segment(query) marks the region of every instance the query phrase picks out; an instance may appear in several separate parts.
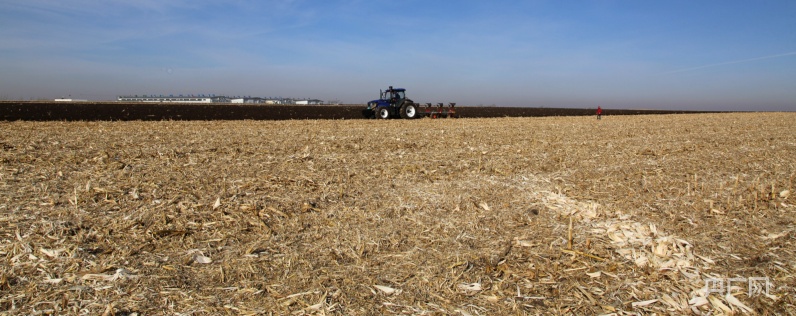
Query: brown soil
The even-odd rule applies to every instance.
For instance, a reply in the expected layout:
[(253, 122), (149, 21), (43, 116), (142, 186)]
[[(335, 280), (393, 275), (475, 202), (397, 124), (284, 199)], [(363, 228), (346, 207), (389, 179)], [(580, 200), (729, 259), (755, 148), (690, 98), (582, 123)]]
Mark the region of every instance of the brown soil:
[[(796, 113), (743, 113), (634, 116), (521, 118), (391, 121), (374, 120), (82, 122), (0, 122), (0, 314), (101, 314), (110, 315), (191, 314), (462, 315), (652, 313), (667, 314), (753, 312), (764, 314), (793, 314), (796, 261), (794, 181), (796, 177)], [(733, 281), (730, 295), (704, 292), (706, 279), (746, 278), (746, 282)], [(769, 294), (747, 291), (748, 280), (759, 277), (769, 278)]]
[[(173, 120), (289, 120), (312, 119), (362, 119), (365, 105), (310, 105), (306, 106), (286, 105), (202, 104), (90, 102), (67, 103), (61, 102), (0, 102), (0, 120), (13, 121), (17, 120), (40, 121), (119, 121), (142, 120), (146, 121)], [(456, 116), (468, 118), (566, 116), (590, 116), (596, 114), (594, 109), (484, 107), (456, 107)], [(692, 111), (628, 110), (605, 110), (606, 115), (666, 114), (683, 113), (697, 113)]]

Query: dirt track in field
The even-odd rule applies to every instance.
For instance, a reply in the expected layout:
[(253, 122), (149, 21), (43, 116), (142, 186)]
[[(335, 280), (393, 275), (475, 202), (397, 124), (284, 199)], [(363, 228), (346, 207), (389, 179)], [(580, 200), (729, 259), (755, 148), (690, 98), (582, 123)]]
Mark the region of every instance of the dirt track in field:
[[(376, 314), (433, 314), (456, 315), (650, 313), (667, 314), (753, 312), (764, 314), (795, 314), (796, 259), (794, 182), (796, 178), (796, 113), (747, 113), (630, 116), (511, 118), (440, 120), (379, 120), (80, 122), (0, 122), (0, 305), (0, 314), (281, 314), (371, 315)], [(746, 283), (735, 280), (729, 295), (704, 292), (706, 279), (746, 278)], [(769, 294), (746, 291), (749, 279), (768, 278)]]

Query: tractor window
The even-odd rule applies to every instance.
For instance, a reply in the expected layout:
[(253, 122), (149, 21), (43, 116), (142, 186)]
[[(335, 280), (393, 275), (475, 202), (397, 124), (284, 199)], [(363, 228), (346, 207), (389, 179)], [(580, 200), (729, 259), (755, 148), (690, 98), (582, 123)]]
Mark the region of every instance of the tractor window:
[(393, 93), (393, 97), (397, 99), (404, 99), (405, 97), (405, 91), (394, 91)]

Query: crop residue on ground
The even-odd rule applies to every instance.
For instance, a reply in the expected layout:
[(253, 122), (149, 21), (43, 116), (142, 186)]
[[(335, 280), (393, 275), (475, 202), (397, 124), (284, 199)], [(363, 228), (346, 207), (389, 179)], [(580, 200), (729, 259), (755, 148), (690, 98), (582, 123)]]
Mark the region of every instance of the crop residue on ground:
[[(734, 313), (786, 314), (794, 312), (796, 211), (793, 188), (796, 177), (796, 113), (740, 113), (637, 116), (520, 118), (390, 121), (347, 120), (263, 121), (0, 122), (0, 314), (247, 314), (316, 314), (361, 315), (386, 314), (495, 315), (515, 314)], [(749, 287), (764, 278), (770, 288)]]

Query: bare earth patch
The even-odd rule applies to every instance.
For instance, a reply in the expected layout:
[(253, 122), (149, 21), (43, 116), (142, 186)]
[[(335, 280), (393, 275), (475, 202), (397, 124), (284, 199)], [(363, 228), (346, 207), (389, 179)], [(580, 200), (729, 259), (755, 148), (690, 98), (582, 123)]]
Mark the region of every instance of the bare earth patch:
[(796, 211), (793, 188), (796, 177), (796, 113), (740, 113), (605, 117), (577, 117), (370, 121), (0, 122), (0, 314), (211, 315), (219, 314), (456, 315), (548, 314), (723, 314), (734, 313), (794, 314)]

